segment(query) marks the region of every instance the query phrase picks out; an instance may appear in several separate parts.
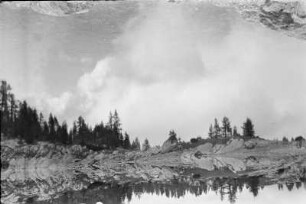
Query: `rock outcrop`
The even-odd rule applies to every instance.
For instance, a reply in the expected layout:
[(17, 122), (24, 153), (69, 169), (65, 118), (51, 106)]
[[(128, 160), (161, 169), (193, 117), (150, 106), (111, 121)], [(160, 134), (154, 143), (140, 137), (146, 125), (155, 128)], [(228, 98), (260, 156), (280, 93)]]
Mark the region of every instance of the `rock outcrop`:
[(176, 138), (174, 139), (170, 138), (166, 140), (163, 144), (161, 148), (161, 153), (167, 153), (173, 150), (177, 147), (178, 143), (177, 139)]
[[(306, 40), (306, 3), (302, 0), (279, 0), (275, 1), (267, 0), (250, 0), (246, 1), (242, 0), (216, 0), (212, 1), (208, 0), (201, 0), (204, 2), (208, 1), (208, 2), (221, 7), (234, 7), (241, 15), (243, 19), (256, 23), (285, 34), (296, 38)], [(25, 7), (42, 14), (54, 16), (65, 16), (87, 12), (92, 8), (99, 5), (102, 1), (51, 1), (38, 1), (40, 2), (32, 1), (26, 2), (7, 2), (4, 4), (11, 8), (16, 8)], [(168, 1), (169, 0), (164, 0), (170, 2), (180, 2), (185, 0)]]
[(241, 15), (243, 19), (262, 25), (268, 28), (285, 34), (289, 36), (304, 40), (306, 40), (306, 5), (304, 1), (281, 0), (275, 1), (265, 0), (267, 1), (234, 1), (227, 6), (234, 6)]

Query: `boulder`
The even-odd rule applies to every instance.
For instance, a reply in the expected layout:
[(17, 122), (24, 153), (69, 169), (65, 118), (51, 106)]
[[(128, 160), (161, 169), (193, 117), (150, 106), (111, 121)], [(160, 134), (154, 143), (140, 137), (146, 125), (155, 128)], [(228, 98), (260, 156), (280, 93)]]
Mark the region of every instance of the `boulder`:
[(164, 142), (161, 148), (161, 153), (166, 153), (171, 151), (177, 147), (178, 143), (177, 139), (170, 139), (170, 138)]
[[(209, 155), (202, 154), (199, 150), (195, 152), (191, 151), (190, 152), (186, 152), (181, 155), (181, 162), (185, 165), (191, 165), (192, 167), (196, 167), (202, 169), (204, 169), (210, 171), (227, 168), (233, 172), (237, 172), (242, 171), (246, 169), (246, 165), (244, 164), (244, 160), (239, 158), (234, 158), (228, 157), (225, 155), (219, 154), (215, 154), (213, 153)], [(206, 146), (201, 146), (204, 147)]]
[(157, 146), (149, 148), (146, 152), (147, 155), (154, 155), (158, 154), (161, 150), (160, 151), (160, 147), (155, 147)]
[(257, 147), (258, 143), (258, 140), (256, 139), (252, 139), (250, 140), (249, 140), (244, 143), (244, 147), (247, 149), (255, 149), (253, 148)]

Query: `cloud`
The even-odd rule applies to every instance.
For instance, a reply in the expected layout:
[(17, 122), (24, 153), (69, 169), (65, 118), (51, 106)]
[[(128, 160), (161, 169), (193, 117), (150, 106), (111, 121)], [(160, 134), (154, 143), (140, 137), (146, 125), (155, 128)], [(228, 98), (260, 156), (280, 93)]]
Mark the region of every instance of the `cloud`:
[(94, 92), (101, 91), (101, 90), (105, 84), (106, 78), (107, 80), (107, 75), (110, 69), (109, 64), (109, 63), (111, 59), (110, 58), (106, 58), (106, 59), (99, 61), (93, 71), (89, 73), (86, 73), (80, 77), (77, 86), (79, 90), (81, 95), (85, 95), (89, 100), (92, 99), (93, 95)]
[(45, 92), (40, 92), (42, 93), (28, 93), (26, 97), (29, 102), (29, 104), (34, 104), (37, 109), (45, 114), (45, 116), (48, 116), (49, 112), (51, 112), (55, 115), (60, 116), (61, 119), (65, 119), (65, 116), (63, 116), (64, 113), (74, 100), (71, 92), (64, 92), (58, 96), (53, 96)]
[(226, 114), (239, 128), (246, 117), (250, 117), (254, 120), (256, 130), (258, 134), (268, 138), (305, 134), (306, 110), (306, 97), (304, 91), (306, 84), (306, 61), (302, 54), (306, 52), (305, 43), (243, 21), (233, 14), (226, 14), (231, 20), (225, 27), (220, 21), (221, 9), (201, 4), (200, 12), (205, 12), (207, 8), (209, 15), (215, 14), (216, 20), (209, 17), (197, 21), (199, 14), (190, 11), (198, 4), (167, 4), (159, 2), (150, 7), (143, 5), (140, 9), (139, 16), (131, 20), (124, 32), (114, 43), (117, 48), (117, 53), (100, 60), (92, 71), (83, 75), (78, 82), (78, 90), (85, 97), (86, 115), (89, 121), (93, 123), (106, 118), (110, 110), (117, 109), (122, 118), (124, 127), (133, 135), (143, 139), (147, 137), (154, 143), (160, 143), (165, 140), (170, 129), (175, 129), (184, 140), (199, 135), (206, 136), (208, 127), (215, 117), (221, 118)]
[[(122, 120), (123, 126), (133, 137), (138, 137), (142, 140), (147, 137), (154, 144), (159, 144), (165, 140), (170, 129), (175, 129), (180, 137), (186, 140), (199, 135), (206, 137), (209, 125), (216, 117), (220, 119), (226, 114), (239, 129), (246, 116), (254, 120), (256, 133), (264, 137), (269, 138), (306, 134), (306, 97), (305, 93), (306, 83), (306, 57), (306, 43), (254, 24), (243, 21), (238, 13), (230, 9), (217, 7), (204, 3), (189, 2), (176, 4), (158, 1), (154, 2), (139, 3), (139, 11), (121, 28), (120, 33), (111, 43), (112, 51), (102, 57), (89, 72), (87, 67), (92, 66), (94, 58), (88, 55), (79, 58), (78, 62), (85, 68), (78, 72), (71, 68), (75, 72), (70, 74), (59, 72), (58, 66), (52, 71), (43, 70), (46, 59), (50, 59), (50, 55), (42, 50), (41, 44), (30, 43), (34, 51), (29, 53), (21, 60), (16, 60), (14, 56), (7, 53), (16, 53), (19, 49), (8, 50), (0, 61), (2, 65), (12, 64), (9, 69), (4, 66), (0, 69), (3, 76), (11, 83), (18, 98), (26, 98), (30, 104), (47, 114), (51, 112), (70, 123), (81, 114), (91, 124), (106, 121), (110, 110), (117, 109)], [(57, 81), (46, 82), (55, 71), (64, 78), (61, 84)], [(78, 78), (76, 87), (66, 90), (73, 75)], [(65, 60), (76, 61), (59, 52), (63, 59), (59, 59), (59, 65)], [(65, 90), (50, 93), (54, 88), (58, 89), (65, 84)], [(33, 56), (43, 53), (40, 58)], [(9, 44), (4, 45), (8, 48), (13, 47)], [(56, 61), (50, 61), (56, 65)], [(52, 78), (58, 79), (58, 75)]]

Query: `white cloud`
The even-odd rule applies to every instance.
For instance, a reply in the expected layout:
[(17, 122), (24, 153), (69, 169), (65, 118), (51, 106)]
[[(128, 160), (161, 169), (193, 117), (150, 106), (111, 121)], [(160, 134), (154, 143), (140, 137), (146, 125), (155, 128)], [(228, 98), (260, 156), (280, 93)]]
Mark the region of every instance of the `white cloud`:
[(78, 82), (78, 87), (82, 94), (88, 94), (95, 91), (95, 90), (100, 89), (104, 85), (107, 74), (109, 71), (109, 63), (111, 59), (110, 58), (106, 58), (106, 59), (99, 61), (93, 71), (89, 73), (85, 73), (85, 74), (81, 76)]
[(72, 94), (68, 92), (64, 92), (58, 97), (51, 97), (47, 98), (46, 105), (47, 103), (48, 109), (55, 111), (54, 112), (54, 114), (60, 114), (64, 112), (67, 107), (67, 105), (70, 105)]
[[(295, 136), (299, 134), (306, 134), (305, 124), (306, 120), (306, 57), (306, 42), (288, 37), (260, 26), (242, 21), (234, 11), (196, 2), (175, 4), (163, 2), (140, 3), (139, 12), (123, 29), (123, 33), (113, 42), (114, 50), (110, 55), (98, 61), (93, 70), (80, 76), (76, 88), (60, 93), (48, 93), (48, 87), (45, 81), (43, 66), (48, 55), (44, 54), (42, 58), (32, 57), (43, 51), (38, 49), (29, 56), (23, 61), (15, 60), (13, 55), (5, 54), (0, 63), (6, 65), (10, 61), (15, 65), (8, 69), (2, 65), (1, 73), (12, 85), (17, 98), (26, 98), (29, 103), (45, 113), (52, 112), (69, 123), (79, 115), (83, 115), (91, 124), (106, 120), (110, 110), (117, 109), (122, 119), (123, 127), (134, 137), (138, 136), (142, 140), (147, 136), (154, 145), (165, 140), (170, 129), (175, 129), (184, 140), (200, 135), (205, 136), (209, 125), (215, 117), (220, 118), (227, 115), (239, 128), (246, 117), (250, 117), (254, 120), (257, 133), (265, 137)], [(85, 66), (92, 64), (89, 58), (84, 57), (79, 60)], [(8, 53), (15, 53), (15, 50), (8, 50)], [(57, 86), (56, 82), (49, 86)]]
[[(258, 134), (268, 137), (296, 136), (296, 134), (305, 134), (306, 110), (306, 97), (304, 91), (306, 87), (306, 61), (303, 55), (306, 51), (306, 46), (305, 42), (290, 38), (258, 26), (241, 21), (234, 16), (227, 28), (223, 28), (217, 13), (215, 22), (206, 22), (214, 19), (198, 21), (191, 11), (190, 4), (167, 4), (160, 2), (149, 8), (145, 6), (141, 7), (139, 16), (129, 22), (123, 35), (118, 38), (115, 43), (117, 47), (118, 53), (98, 62), (94, 70), (82, 76), (78, 84), (79, 92), (86, 96), (86, 115), (89, 121), (93, 123), (105, 118), (110, 110), (117, 109), (122, 118), (124, 127), (133, 135), (143, 139), (147, 137), (154, 143), (161, 143), (167, 136), (169, 129), (175, 129), (182, 138), (186, 139), (199, 135), (205, 136), (209, 124), (216, 117), (220, 118), (227, 114), (239, 128), (246, 117), (250, 117), (254, 120), (256, 129)], [(206, 12), (205, 5), (202, 9), (200, 12)], [(214, 9), (212, 6), (206, 9)]]
[(40, 111), (41, 111), (46, 114), (49, 114), (49, 112), (52, 112), (52, 114), (59, 116), (65, 120), (65, 116), (63, 116), (68, 106), (71, 106), (73, 101), (72, 93), (68, 92), (64, 92), (58, 96), (53, 96), (45, 92), (40, 92), (42, 93), (28, 93), (26, 97), (28, 102), (32, 105)]

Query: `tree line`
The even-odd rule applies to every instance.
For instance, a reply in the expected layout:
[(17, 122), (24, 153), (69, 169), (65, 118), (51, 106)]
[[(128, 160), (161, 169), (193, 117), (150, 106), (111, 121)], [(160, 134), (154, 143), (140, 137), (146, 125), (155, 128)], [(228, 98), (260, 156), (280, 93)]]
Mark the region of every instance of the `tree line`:
[[(130, 137), (127, 132), (123, 132), (119, 115), (117, 111), (110, 112), (108, 120), (106, 123), (101, 122), (93, 127), (89, 126), (83, 117), (79, 116), (73, 123), (72, 128), (68, 129), (68, 125), (65, 121), (60, 124), (56, 116), (50, 113), (46, 120), (43, 114), (35, 109), (29, 106), (25, 100), (21, 102), (15, 99), (15, 97), (9, 84), (5, 81), (1, 81), (0, 94), (1, 126), (1, 134), (9, 138), (17, 138), (24, 139), (27, 143), (31, 144), (37, 141), (45, 141), (67, 145), (75, 144), (84, 145), (92, 149), (114, 149), (118, 147), (135, 150), (143, 150), (145, 151), (151, 148), (150, 144), (148, 139), (145, 139), (141, 149), (140, 142), (138, 138), (130, 142)], [(254, 125), (251, 119), (247, 118), (242, 127), (242, 134), (239, 133), (236, 126), (231, 127), (231, 123), (228, 117), (223, 117), (222, 121), (220, 126), (217, 118), (215, 118), (214, 123), (210, 125), (208, 135), (209, 139), (218, 140), (226, 140), (235, 137), (239, 137), (250, 138), (255, 137)], [(176, 133), (172, 130), (169, 134), (169, 139), (177, 141)], [(199, 139), (192, 138), (191, 143)]]
[[(140, 150), (141, 148), (138, 137), (134, 141), (130, 141), (130, 137), (128, 133), (123, 131), (121, 127), (121, 122), (117, 112), (115, 109), (114, 113), (110, 112), (108, 120), (105, 125), (102, 120), (100, 124), (96, 124), (93, 128), (88, 125), (83, 117), (79, 116), (77, 120), (73, 122), (72, 128), (69, 130), (66, 121), (60, 124), (56, 116), (50, 113), (47, 119), (45, 119), (43, 114), (35, 109), (29, 106), (25, 100), (21, 102), (15, 99), (14, 95), (11, 91), (11, 86), (5, 81), (1, 81), (0, 92), (1, 128), (1, 136), (3, 135), (9, 138), (17, 138), (25, 140), (26, 143), (31, 144), (38, 141), (45, 141), (67, 145), (75, 144), (84, 145), (92, 149), (114, 149), (118, 147), (135, 150)], [(143, 144), (143, 150), (147, 150), (151, 147), (147, 138)]]
[(224, 116), (222, 120), (222, 125), (219, 125), (218, 119), (216, 118), (215, 117), (214, 124), (210, 124), (209, 130), (208, 134), (209, 138), (214, 139), (226, 138), (239, 137), (243, 136), (243, 137), (247, 138), (251, 138), (255, 137), (255, 132), (253, 123), (251, 119), (247, 118), (245, 122), (243, 124), (241, 128), (242, 128), (242, 136), (238, 131), (237, 126), (231, 126), (231, 123), (228, 117)]

